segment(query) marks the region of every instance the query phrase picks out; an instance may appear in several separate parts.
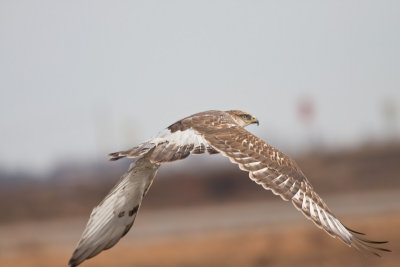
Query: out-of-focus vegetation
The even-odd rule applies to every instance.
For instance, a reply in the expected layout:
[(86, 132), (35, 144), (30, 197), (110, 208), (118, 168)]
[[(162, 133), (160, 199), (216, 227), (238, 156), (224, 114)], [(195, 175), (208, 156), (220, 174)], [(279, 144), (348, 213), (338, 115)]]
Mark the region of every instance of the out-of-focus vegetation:
[[(106, 162), (102, 165), (83, 167), (72, 167), (60, 169), (51, 174), (48, 178), (35, 179), (26, 174), (12, 175), (0, 174), (0, 209), (8, 211), (0, 214), (0, 223), (19, 221), (77, 216), (86, 216), (93, 206), (97, 205), (127, 169), (128, 161), (112, 163)], [(377, 189), (387, 189), (400, 188), (400, 145), (377, 146), (348, 151), (310, 153), (295, 160), (319, 193), (329, 192), (333, 193)], [(162, 172), (157, 176), (144, 202), (146, 209), (163, 209), (173, 207), (210, 204), (218, 204), (235, 201), (240, 202), (253, 200), (275, 198), (272, 194), (250, 180), (247, 173), (240, 170), (233, 163), (229, 168), (217, 169), (196, 168), (192, 171), (175, 172), (171, 174)]]

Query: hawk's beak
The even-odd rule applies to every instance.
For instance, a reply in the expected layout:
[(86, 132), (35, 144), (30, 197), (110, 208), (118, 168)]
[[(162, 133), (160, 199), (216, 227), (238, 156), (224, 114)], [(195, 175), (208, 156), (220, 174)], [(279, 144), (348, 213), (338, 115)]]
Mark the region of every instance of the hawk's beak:
[(257, 118), (253, 117), (251, 121), (251, 124), (257, 124), (257, 126), (259, 126), (259, 122)]

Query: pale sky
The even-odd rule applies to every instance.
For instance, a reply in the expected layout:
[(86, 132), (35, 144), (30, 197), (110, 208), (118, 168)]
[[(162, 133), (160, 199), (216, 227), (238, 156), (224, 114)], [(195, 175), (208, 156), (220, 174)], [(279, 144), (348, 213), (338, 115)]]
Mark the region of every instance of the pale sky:
[(249, 128), (253, 133), (285, 149), (304, 145), (307, 135), (296, 114), (296, 105), (301, 97), (309, 97), (315, 101), (316, 119), (311, 131), (329, 145), (358, 144), (367, 138), (380, 138), (386, 133), (382, 118), (382, 104), (386, 101), (397, 107), (396, 123), (400, 125), (400, 1), (248, 1), (160, 1), (29, 1), (1, 0), (0, 6), (0, 168), (14, 171), (21, 170), (47, 171), (63, 161), (105, 159), (105, 153), (127, 148), (154, 135), (163, 128), (184, 116), (210, 109), (242, 109), (260, 118), (260, 126)]

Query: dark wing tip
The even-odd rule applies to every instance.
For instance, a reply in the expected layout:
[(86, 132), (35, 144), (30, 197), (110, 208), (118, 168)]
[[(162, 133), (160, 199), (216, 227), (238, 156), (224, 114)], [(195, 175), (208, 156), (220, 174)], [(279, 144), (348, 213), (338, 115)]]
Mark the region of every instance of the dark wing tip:
[(361, 235), (367, 235), (365, 233), (359, 232), (352, 229), (346, 226), (344, 226), (347, 230), (353, 233)]
[(372, 252), (374, 255), (380, 258), (383, 257), (381, 255), (375, 252)]
[(75, 264), (75, 259), (71, 258), (68, 262), (67, 266), (68, 265), (70, 267), (75, 267), (79, 265)]
[(376, 241), (367, 239), (362, 237), (356, 236), (354, 237), (357, 238), (357, 239), (366, 243), (375, 244), (385, 244), (389, 242), (390, 241)]
[(392, 250), (384, 248), (376, 248), (382, 251), (388, 252), (392, 252)]
[(382, 256), (375, 251), (374, 250), (386, 252), (393, 252), (389, 249), (380, 247), (373, 245), (379, 245), (388, 243), (388, 241), (376, 241), (367, 239), (356, 235), (356, 234), (365, 235), (364, 233), (360, 233), (351, 229), (347, 227), (344, 227), (348, 230), (353, 233), (355, 233), (355, 235), (353, 235), (354, 239), (361, 247), (364, 252), (368, 252), (376, 256), (380, 257)]
[(120, 152), (113, 152), (115, 153), (110, 153), (108, 154), (110, 162), (111, 161), (115, 161), (121, 158), (124, 158), (125, 156), (120, 155)]

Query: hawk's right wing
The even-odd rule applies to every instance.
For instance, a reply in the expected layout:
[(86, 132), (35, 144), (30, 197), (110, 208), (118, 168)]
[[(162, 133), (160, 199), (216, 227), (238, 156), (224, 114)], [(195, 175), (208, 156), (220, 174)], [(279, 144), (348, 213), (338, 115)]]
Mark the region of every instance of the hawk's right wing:
[(133, 224), (143, 198), (149, 188), (160, 165), (156, 163), (152, 163), (145, 154), (145, 156), (132, 163), (129, 170), (124, 174), (116, 185), (100, 204), (93, 209), (86, 227), (76, 248), (71, 258), (68, 263), (70, 267), (77, 266), (85, 260), (93, 257), (102, 251), (112, 247), (129, 231)]

